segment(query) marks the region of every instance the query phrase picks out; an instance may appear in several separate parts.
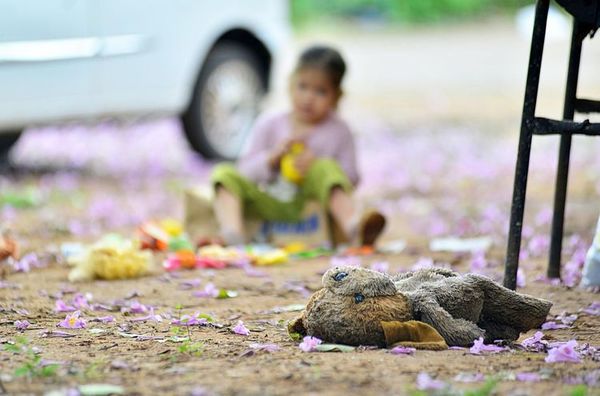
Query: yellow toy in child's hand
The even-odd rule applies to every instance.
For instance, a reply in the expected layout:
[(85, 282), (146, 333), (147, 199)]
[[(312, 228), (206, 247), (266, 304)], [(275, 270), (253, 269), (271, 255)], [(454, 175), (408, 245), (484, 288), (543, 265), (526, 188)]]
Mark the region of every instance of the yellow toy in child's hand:
[(68, 262), (76, 267), (69, 273), (69, 280), (73, 282), (93, 280), (98, 278), (107, 280), (135, 278), (146, 274), (149, 270), (151, 266), (152, 256), (149, 251), (141, 251), (137, 243), (124, 239), (117, 235), (107, 235), (90, 247), (80, 255), (70, 258)]
[(289, 181), (296, 184), (300, 184), (303, 180), (304, 176), (301, 172), (299, 172), (295, 165), (296, 157), (304, 151), (304, 145), (301, 143), (294, 143), (291, 147), (289, 152), (282, 157), (280, 165), (281, 171), (282, 176)]

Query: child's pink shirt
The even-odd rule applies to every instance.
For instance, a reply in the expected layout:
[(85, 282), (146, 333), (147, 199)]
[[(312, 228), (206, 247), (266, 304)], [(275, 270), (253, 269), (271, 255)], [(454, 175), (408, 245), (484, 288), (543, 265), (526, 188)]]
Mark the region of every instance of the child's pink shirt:
[[(249, 179), (260, 184), (266, 184), (275, 180), (277, 173), (270, 169), (268, 161), (274, 149), (290, 138), (292, 133), (291, 114), (287, 112), (280, 112), (260, 116), (256, 121), (251, 132), (248, 142), (237, 165), (240, 172)], [(336, 160), (354, 186), (359, 182), (356, 159), (354, 139), (348, 126), (337, 114), (332, 112), (330, 116), (314, 127), (304, 140), (304, 144), (319, 158), (328, 158)]]

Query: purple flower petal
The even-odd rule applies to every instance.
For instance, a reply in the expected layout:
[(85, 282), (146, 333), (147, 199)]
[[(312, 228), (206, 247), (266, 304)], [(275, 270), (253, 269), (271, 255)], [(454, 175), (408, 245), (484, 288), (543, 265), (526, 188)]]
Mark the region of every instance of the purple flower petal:
[(583, 309), (583, 312), (587, 313), (587, 314), (595, 316), (599, 316), (600, 314), (600, 301), (593, 301), (587, 308)]
[(75, 337), (76, 335), (74, 334), (58, 330), (45, 330), (40, 333), (41, 338), (42, 337), (55, 337), (64, 338)]
[(186, 290), (186, 289), (190, 289), (198, 287), (202, 282), (202, 280), (198, 278), (194, 279), (183, 281), (179, 283), (180, 288)]
[(333, 267), (347, 266), (356, 267), (360, 267), (361, 265), (361, 260), (359, 257), (355, 256), (333, 256), (330, 260), (330, 266)]
[(200, 317), (200, 313), (197, 312), (192, 315), (182, 315), (180, 319), (172, 319), (172, 324), (178, 326), (192, 326), (196, 325), (200, 326), (204, 326), (208, 325), (208, 321), (205, 317)]
[(519, 268), (517, 272), (517, 280), (516, 278), (517, 287), (522, 288), (526, 286), (526, 278), (525, 274), (521, 268)]
[(22, 331), (26, 330), (30, 325), (30, 323), (26, 320), (16, 320), (14, 323), (14, 324), (17, 329), (17, 330)]
[(488, 263), (485, 257), (485, 253), (484, 251), (480, 251), (478, 252), (474, 252), (471, 259), (470, 268), (471, 272), (477, 273), (481, 273), (482, 271), (488, 267)]
[(75, 307), (66, 304), (63, 300), (59, 299), (55, 301), (55, 309), (53, 309), (57, 312), (73, 312), (77, 310)]
[(371, 269), (378, 272), (384, 273), (388, 273), (389, 271), (389, 263), (386, 261), (376, 261), (371, 264)]
[(508, 349), (505, 347), (501, 347), (491, 344), (487, 344), (489, 345), (484, 344), (483, 337), (478, 338), (480, 339), (474, 341), (474, 345), (469, 350), (471, 354), (482, 354), (480, 353), (485, 352), (496, 353), (505, 351)]
[(542, 329), (543, 330), (554, 330), (568, 328), (570, 327), (564, 324), (558, 324), (554, 321), (550, 321), (543, 323), (541, 327)]
[(434, 261), (432, 258), (424, 257), (420, 257), (416, 263), (412, 265), (411, 270), (415, 271), (434, 267)]
[(145, 313), (149, 312), (150, 308), (140, 303), (136, 300), (132, 300), (129, 304), (129, 307), (124, 307), (120, 310), (123, 312), (138, 313)]
[(541, 381), (541, 377), (539, 373), (531, 372), (524, 372), (520, 373), (517, 373), (515, 377), (517, 381), (526, 382), (537, 382)]
[(235, 327), (233, 327), (232, 331), (237, 334), (246, 336), (250, 334), (250, 332), (244, 325), (243, 321), (239, 320), (241, 321), (238, 321)]
[(303, 341), (299, 344), (299, 348), (304, 352), (312, 352), (316, 350), (316, 347), (322, 343), (322, 340), (316, 337), (308, 336), (303, 337)]
[(562, 313), (562, 314), (556, 317), (556, 320), (560, 320), (563, 324), (571, 326), (578, 318), (578, 315), (574, 314), (569, 315), (565, 312)]
[(533, 351), (545, 351), (548, 345), (547, 341), (543, 340), (544, 335), (541, 331), (537, 331), (533, 336), (523, 340), (521, 344), (525, 349)]
[(432, 379), (429, 374), (425, 372), (422, 372), (418, 374), (416, 381), (417, 389), (422, 390), (440, 390), (446, 387), (448, 385), (444, 381)]
[(255, 268), (251, 265), (244, 265), (243, 267), (245, 274), (249, 277), (267, 277), (270, 275), (264, 271), (259, 270)]
[(397, 355), (412, 355), (414, 354), (416, 350), (415, 348), (399, 346), (397, 346), (388, 351), (392, 354)]
[(73, 306), (77, 308), (78, 309), (89, 309), (88, 296), (91, 300), (91, 294), (87, 294), (89, 295), (87, 296), (81, 293), (76, 293), (73, 298), (72, 302)]
[(581, 363), (581, 358), (579, 354), (575, 349), (577, 347), (577, 343), (574, 339), (569, 341), (559, 346), (553, 348), (548, 351), (548, 355), (546, 356), (545, 361), (549, 363), (560, 362), (564, 362)]
[(216, 286), (212, 283), (208, 283), (202, 291), (195, 291), (191, 294), (196, 297), (209, 298), (216, 298), (219, 294), (219, 289), (215, 287)]
[(142, 317), (138, 317), (130, 319), (128, 319), (132, 322), (145, 322), (147, 321), (162, 322), (162, 316), (159, 314), (155, 314), (154, 306), (149, 308), (150, 311), (148, 315)]
[(71, 314), (67, 314), (64, 320), (60, 322), (59, 322), (57, 326), (65, 328), (76, 329), (86, 328), (86, 324), (85, 320), (79, 318), (80, 314), (80, 311), (75, 311), (75, 312)]

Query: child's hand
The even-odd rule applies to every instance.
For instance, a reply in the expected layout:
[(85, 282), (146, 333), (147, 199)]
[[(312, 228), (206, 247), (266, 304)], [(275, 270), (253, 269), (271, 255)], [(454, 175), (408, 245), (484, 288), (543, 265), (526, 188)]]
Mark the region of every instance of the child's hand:
[(304, 148), (306, 149), (301, 153), (296, 156), (294, 164), (299, 173), (305, 175), (308, 171), (315, 159), (315, 155), (308, 148)]
[(280, 166), (280, 163), (283, 156), (288, 153), (294, 143), (299, 141), (295, 139), (289, 139), (280, 143), (272, 152), (270, 156), (268, 161), (269, 167), (273, 170), (278, 170)]

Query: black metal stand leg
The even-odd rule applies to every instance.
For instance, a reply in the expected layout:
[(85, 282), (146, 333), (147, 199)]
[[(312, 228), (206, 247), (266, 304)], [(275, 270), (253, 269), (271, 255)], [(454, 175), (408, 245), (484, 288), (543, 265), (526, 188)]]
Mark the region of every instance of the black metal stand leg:
[[(567, 189), (571, 142), (571, 135), (562, 135), (560, 143), (554, 202), (554, 207), (552, 227), (551, 243), (549, 255), (549, 263), (547, 274), (548, 278), (559, 278), (560, 276), (565, 207)], [(581, 27), (577, 21), (574, 21), (573, 28), (569, 62), (563, 114), (563, 119), (568, 120), (573, 120), (575, 111), (575, 104), (581, 54), (582, 42), (585, 36)]]
[(538, 0), (537, 4), (533, 30), (525, 94), (516, 167), (511, 211), (506, 263), (503, 285), (515, 291), (521, 241), (522, 223), (525, 203), (526, 191), (532, 136), (533, 132), (532, 127), (535, 115), (540, 73), (545, 37), (546, 24), (549, 5), (549, 0)]

